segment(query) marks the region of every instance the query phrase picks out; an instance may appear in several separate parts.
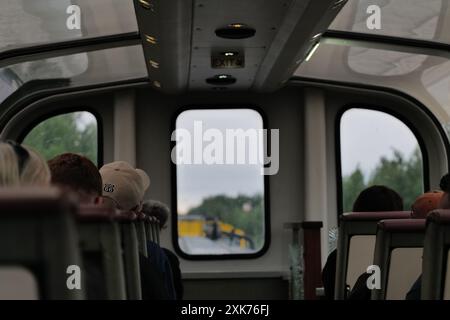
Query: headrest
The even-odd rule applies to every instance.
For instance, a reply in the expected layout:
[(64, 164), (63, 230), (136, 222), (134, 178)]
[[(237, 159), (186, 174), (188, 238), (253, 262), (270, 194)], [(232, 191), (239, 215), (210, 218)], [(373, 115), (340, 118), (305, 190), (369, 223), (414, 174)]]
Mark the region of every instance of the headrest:
[(439, 210), (435, 210), (429, 213), (427, 217), (427, 223), (432, 222), (445, 225), (450, 224), (450, 210), (446, 209), (437, 209)]
[(90, 204), (86, 205), (81, 205), (77, 214), (77, 220), (84, 222), (98, 222), (113, 221), (114, 217), (119, 213), (115, 209), (102, 207), (102, 206)]
[(383, 212), (355, 212), (345, 213), (340, 216), (341, 221), (378, 221), (388, 219), (407, 219), (411, 218), (411, 213), (408, 211), (385, 211)]
[(383, 220), (378, 223), (378, 227), (383, 230), (388, 231), (393, 233), (397, 232), (401, 233), (410, 232), (424, 232), (426, 225), (426, 219), (396, 219), (394, 220)]
[(70, 193), (64, 192), (55, 187), (15, 187), (0, 188), (0, 214), (57, 214), (63, 212), (71, 212), (75, 213), (77, 209), (76, 196)]

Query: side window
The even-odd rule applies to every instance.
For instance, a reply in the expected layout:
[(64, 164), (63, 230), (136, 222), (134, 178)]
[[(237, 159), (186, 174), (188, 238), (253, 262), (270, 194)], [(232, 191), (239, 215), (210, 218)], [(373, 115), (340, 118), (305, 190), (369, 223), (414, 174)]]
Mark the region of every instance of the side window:
[(172, 141), (176, 141), (172, 150), (172, 157), (176, 170), (176, 194), (177, 234), (175, 238), (175, 246), (187, 256), (208, 256), (253, 255), (262, 251), (265, 245), (267, 229), (265, 203), (265, 178), (262, 172), (263, 164), (256, 160), (263, 159), (262, 143), (258, 140), (263, 132), (263, 119), (259, 113), (250, 109), (199, 109), (184, 111), (177, 117)]
[(416, 197), (424, 191), (423, 157), (419, 144), (415, 136), (408, 126), (395, 117), (384, 112), (360, 108), (353, 108), (346, 111), (340, 119), (340, 142), (342, 185), (342, 194), (343, 212), (352, 212), (352, 206), (358, 195), (365, 188), (374, 185), (384, 185), (398, 192), (403, 198), (405, 210), (409, 210)]
[(59, 115), (46, 119), (34, 127), (26, 136), (23, 143), (33, 148), (44, 156), (48, 160), (62, 153), (69, 152), (81, 154), (85, 156), (95, 163), (98, 164), (98, 125), (96, 117), (91, 113), (84, 110), (79, 112), (73, 112)]

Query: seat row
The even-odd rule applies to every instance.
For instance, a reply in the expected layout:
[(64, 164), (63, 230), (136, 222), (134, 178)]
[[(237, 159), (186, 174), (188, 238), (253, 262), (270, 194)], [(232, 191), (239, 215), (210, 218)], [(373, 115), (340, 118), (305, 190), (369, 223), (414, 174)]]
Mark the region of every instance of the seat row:
[(341, 216), (340, 223), (337, 254), (337, 263), (335, 289), (335, 299), (346, 299), (348, 293), (355, 285), (359, 277), (365, 273), (370, 273), (371, 295), (371, 300), (404, 300), (415, 282), (421, 277), (419, 281), (421, 299), (450, 299), (450, 293), (450, 243), (450, 210), (437, 210), (430, 213), (426, 219), (411, 219), (411, 213), (406, 211), (394, 212), (347, 213)]
[[(64, 193), (55, 188), (25, 188), (17, 189), (0, 189), (0, 266), (20, 266), (30, 271), (36, 280), (38, 289), (37, 299), (87, 299), (91, 289), (90, 282), (97, 282), (103, 289), (104, 299), (142, 299), (139, 264), (139, 254), (148, 255), (146, 242), (150, 240), (159, 244), (159, 231), (158, 222), (154, 217), (111, 209), (93, 205), (78, 205), (71, 194)], [(98, 270), (99, 275), (92, 271)], [(94, 265), (94, 269), (88, 267)], [(77, 281), (81, 284), (76, 286)]]

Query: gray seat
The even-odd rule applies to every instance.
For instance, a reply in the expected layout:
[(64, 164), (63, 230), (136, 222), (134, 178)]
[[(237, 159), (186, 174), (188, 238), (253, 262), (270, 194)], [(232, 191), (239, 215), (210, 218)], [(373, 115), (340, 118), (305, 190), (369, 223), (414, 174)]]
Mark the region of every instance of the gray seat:
[(76, 211), (76, 201), (56, 188), (1, 188), (0, 193), (0, 243), (3, 247), (0, 251), (0, 265), (5, 266), (23, 266), (30, 270), (37, 280), (38, 290), (38, 299), (84, 299), (84, 285), (79, 289), (69, 289), (67, 283), (68, 278), (70, 274), (67, 273), (68, 267), (73, 265), (82, 267), (74, 218)]
[(409, 290), (420, 275), (422, 271), (422, 259), (425, 230), (425, 219), (398, 219), (394, 220), (384, 220), (379, 222), (376, 240), (374, 259), (374, 265), (379, 266), (380, 270), (380, 289), (372, 289), (372, 300), (404, 300)]
[(148, 217), (143, 213), (141, 212), (137, 214), (137, 218), (135, 224), (136, 229), (139, 248), (139, 251), (144, 257), (148, 257), (147, 246), (146, 244), (147, 242), (146, 226), (145, 225), (148, 219)]
[[(94, 299), (126, 300), (126, 291), (124, 265), (123, 260), (120, 229), (118, 224), (114, 219), (118, 212), (115, 210), (92, 205), (82, 205), (77, 216), (80, 239), (80, 247), (85, 259), (93, 254), (97, 254), (100, 258), (95, 269), (99, 264), (102, 274), (102, 280), (95, 279), (101, 283), (94, 288), (86, 288)], [(97, 288), (103, 284), (104, 289)], [(102, 291), (102, 293), (93, 292), (91, 291)]]
[(422, 300), (450, 300), (450, 224), (450, 210), (435, 210), (428, 215), (424, 245), (424, 255), (421, 294)]
[(352, 212), (341, 215), (340, 220), (337, 254), (335, 288), (335, 299), (341, 300), (346, 298), (347, 286), (353, 287), (358, 277), (365, 272), (368, 266), (373, 264), (373, 256), (375, 245), (375, 238), (378, 222), (384, 219), (407, 219), (411, 216), (409, 211), (394, 211), (392, 212)]
[(147, 240), (152, 241), (158, 244), (160, 243), (159, 230), (159, 220), (155, 217), (151, 216), (147, 216), (147, 218), (145, 222), (145, 227)]
[(139, 249), (139, 245), (136, 227), (137, 216), (135, 213), (123, 211), (114, 219), (119, 223), (121, 229), (123, 253), (125, 272), (125, 277), (127, 292), (127, 298), (130, 300), (142, 300), (141, 278), (140, 276)]

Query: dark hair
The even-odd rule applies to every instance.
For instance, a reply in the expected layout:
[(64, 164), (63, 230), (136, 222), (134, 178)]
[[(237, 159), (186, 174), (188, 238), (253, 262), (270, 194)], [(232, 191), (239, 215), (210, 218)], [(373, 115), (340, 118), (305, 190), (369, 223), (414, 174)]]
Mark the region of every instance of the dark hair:
[(102, 192), (102, 179), (98, 169), (92, 161), (85, 157), (74, 153), (64, 153), (48, 161), (48, 163), (51, 173), (52, 178), (51, 180), (53, 184), (68, 187), (76, 192), (82, 192), (90, 195), (101, 196)]
[(368, 188), (362, 191), (358, 196), (353, 206), (353, 212), (366, 212), (389, 211), (403, 211), (403, 201), (400, 195), (395, 191), (385, 186), (377, 185)]
[(148, 200), (143, 202), (142, 211), (143, 213), (157, 218), (159, 222), (160, 229), (164, 228), (165, 225), (168, 219), (168, 217), (170, 213), (168, 206), (163, 203), (159, 201), (153, 200)]
[(441, 179), (440, 182), (440, 186), (441, 190), (447, 193), (450, 193), (450, 173), (446, 173)]

